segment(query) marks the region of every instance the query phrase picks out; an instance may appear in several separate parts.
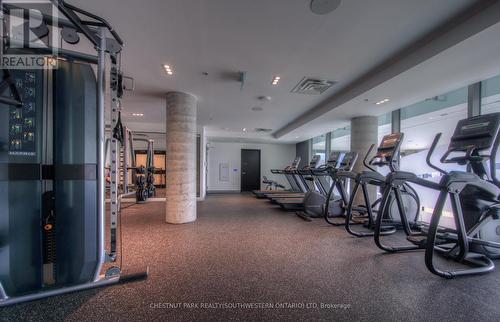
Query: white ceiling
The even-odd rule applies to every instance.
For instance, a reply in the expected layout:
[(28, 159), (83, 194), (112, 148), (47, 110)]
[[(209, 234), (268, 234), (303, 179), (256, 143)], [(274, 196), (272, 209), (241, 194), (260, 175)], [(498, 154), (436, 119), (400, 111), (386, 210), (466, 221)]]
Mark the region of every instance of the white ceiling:
[[(147, 1), (127, 0), (69, 0), (74, 4), (105, 17), (116, 29), (125, 42), (122, 60), (124, 73), (135, 78), (136, 91), (125, 95), (123, 120), (134, 130), (165, 131), (165, 92), (175, 90), (188, 92), (198, 96), (198, 124), (206, 127), (208, 136), (230, 137), (287, 142), (300, 141), (333, 129), (335, 124), (360, 113), (377, 114), (462, 86), (473, 78), (478, 80), (489, 73), (500, 73), (499, 48), (498, 38), (500, 26), (496, 26), (446, 51), (358, 98), (291, 132), (278, 140), (267, 134), (251, 133), (257, 127), (278, 130), (369, 70), (476, 1), (470, 0), (344, 0), (338, 9), (329, 15), (319, 16), (309, 12), (309, 0), (151, 0)], [(331, 90), (320, 96), (306, 96), (289, 92), (303, 76), (327, 78), (338, 82)], [(373, 109), (373, 100), (389, 96), (392, 102), (379, 110)], [(242, 91), (236, 77), (237, 71), (247, 71), (247, 78)], [(174, 69), (174, 77), (168, 77), (162, 69), (162, 64), (168, 64)], [(273, 75), (282, 76), (278, 87), (270, 86)], [(263, 104), (256, 98), (263, 95), (272, 96), (272, 101)], [(263, 112), (250, 111), (253, 106), (263, 106)], [(141, 119), (130, 115), (134, 112), (145, 113)], [(370, 99), (370, 104), (359, 103), (366, 97)], [(480, 72), (470, 74), (473, 67)], [(241, 128), (249, 129), (245, 134)]]
[[(484, 80), (500, 74), (500, 44), (498, 40), (500, 36), (500, 23), (437, 55), (423, 63), (397, 76), (352, 100), (326, 113), (305, 125), (292, 131), (281, 138), (286, 139), (291, 139), (305, 132), (312, 137), (346, 125), (353, 116), (368, 115), (378, 116), (401, 107), (408, 106), (420, 101), (458, 89), (478, 81)], [(385, 98), (390, 98), (389, 102), (378, 106), (374, 103)]]

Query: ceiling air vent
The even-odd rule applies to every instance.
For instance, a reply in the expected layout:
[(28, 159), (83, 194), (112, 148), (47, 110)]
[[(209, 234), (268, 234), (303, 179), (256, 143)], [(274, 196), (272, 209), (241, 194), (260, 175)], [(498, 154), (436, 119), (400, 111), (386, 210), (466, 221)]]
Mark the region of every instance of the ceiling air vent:
[(320, 95), (336, 83), (333, 81), (307, 77), (304, 77), (292, 90), (291, 92), (294, 93), (314, 95)]
[(267, 133), (272, 132), (272, 129), (262, 128), (255, 128), (255, 132), (262, 133)]

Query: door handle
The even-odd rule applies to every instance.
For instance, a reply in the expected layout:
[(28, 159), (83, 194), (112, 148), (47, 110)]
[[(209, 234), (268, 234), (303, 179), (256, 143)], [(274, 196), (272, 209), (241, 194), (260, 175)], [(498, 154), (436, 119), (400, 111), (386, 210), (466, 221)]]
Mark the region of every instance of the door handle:
[(246, 172), (242, 172), (243, 175), (246, 175)]

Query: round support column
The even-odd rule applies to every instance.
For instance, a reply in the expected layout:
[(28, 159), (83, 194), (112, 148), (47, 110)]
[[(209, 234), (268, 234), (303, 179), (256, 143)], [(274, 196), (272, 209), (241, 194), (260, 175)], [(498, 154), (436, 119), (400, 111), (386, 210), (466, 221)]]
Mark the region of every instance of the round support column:
[(181, 92), (169, 92), (166, 96), (166, 197), (166, 213), (165, 218), (167, 223), (177, 224), (188, 223), (196, 220), (196, 119), (197, 101), (195, 96)]
[[(378, 117), (370, 116), (362, 116), (351, 119), (351, 151), (354, 151), (358, 153), (358, 159), (353, 169), (357, 173), (367, 170), (364, 166), (362, 161), (365, 155), (372, 144), (375, 144), (375, 148), (371, 151), (373, 152), (367, 160), (375, 154), (378, 142)], [(355, 204), (364, 204), (364, 200), (362, 196), (362, 192), (360, 187), (355, 198)], [(370, 186), (368, 188), (371, 201), (373, 203), (376, 198), (376, 187)]]

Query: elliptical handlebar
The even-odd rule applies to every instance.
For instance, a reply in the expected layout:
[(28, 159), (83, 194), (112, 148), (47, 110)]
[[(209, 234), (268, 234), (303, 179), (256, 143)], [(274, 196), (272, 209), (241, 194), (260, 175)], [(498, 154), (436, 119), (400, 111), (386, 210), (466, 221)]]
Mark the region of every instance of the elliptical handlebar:
[(375, 144), (372, 144), (367, 152), (364, 157), (363, 162), (364, 166), (374, 172), (376, 172), (376, 170), (371, 167), (368, 163), (367, 160), (371, 152), (375, 146)]
[(426, 158), (426, 162), (428, 165), (430, 167), (438, 171), (443, 174), (447, 174), (448, 173), (444, 170), (431, 163), (431, 157), (442, 135), (442, 133), (441, 132), (435, 135), (432, 143)]
[(497, 134), (493, 147), (491, 151), (490, 160), (490, 173), (491, 179), (496, 186), (500, 188), (500, 181), (497, 179), (496, 174), (496, 155), (498, 151), (499, 147), (500, 139), (500, 135), (498, 134)]

